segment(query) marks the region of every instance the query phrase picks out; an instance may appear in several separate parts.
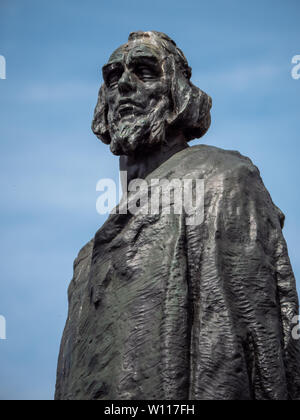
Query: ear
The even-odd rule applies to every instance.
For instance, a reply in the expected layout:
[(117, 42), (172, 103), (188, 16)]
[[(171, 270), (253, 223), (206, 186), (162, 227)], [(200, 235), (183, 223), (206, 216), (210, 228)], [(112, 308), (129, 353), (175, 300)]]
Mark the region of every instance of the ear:
[(108, 108), (106, 100), (106, 88), (104, 83), (99, 90), (98, 99), (94, 114), (94, 118), (92, 124), (92, 130), (97, 137), (106, 144), (110, 144), (111, 140), (108, 128), (107, 117)]
[(168, 62), (168, 68), (166, 69), (171, 75), (171, 96), (173, 104), (173, 112), (167, 122), (171, 127), (178, 127), (184, 134), (187, 141), (202, 137), (209, 129), (211, 122), (210, 110), (212, 106), (212, 99), (207, 94), (197, 87), (192, 84), (189, 79), (191, 75), (184, 74), (183, 72), (176, 63), (174, 57), (170, 55)]

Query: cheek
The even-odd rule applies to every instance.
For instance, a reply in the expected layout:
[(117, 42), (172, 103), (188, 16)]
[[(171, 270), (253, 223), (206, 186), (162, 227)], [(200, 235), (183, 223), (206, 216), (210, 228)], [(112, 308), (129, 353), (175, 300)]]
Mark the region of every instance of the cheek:
[(107, 101), (109, 108), (113, 108), (117, 103), (118, 92), (116, 88), (115, 90), (114, 90), (107, 94)]
[(154, 84), (144, 84), (143, 89), (143, 96), (153, 100), (159, 101), (160, 100), (168, 95), (168, 88), (165, 83), (158, 82)]

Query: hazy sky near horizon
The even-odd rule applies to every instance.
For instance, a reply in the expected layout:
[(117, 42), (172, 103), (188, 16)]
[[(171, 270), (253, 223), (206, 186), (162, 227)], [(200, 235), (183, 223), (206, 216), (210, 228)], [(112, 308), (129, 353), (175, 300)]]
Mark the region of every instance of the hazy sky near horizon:
[(0, 340), (0, 399), (53, 399), (57, 359), (60, 341), (67, 314), (67, 288), (72, 277), (72, 264), (80, 248), (93, 237), (104, 221), (96, 212), (96, 182), (102, 178), (118, 179), (118, 160), (91, 132), (90, 127), (98, 89), (102, 82), (101, 69), (113, 50), (126, 41), (130, 32), (142, 29), (163, 31), (173, 38), (186, 55), (193, 70), (192, 81), (213, 97), (212, 126), (206, 136), (192, 144), (204, 143), (227, 149), (239, 150), (257, 165), (274, 201), (287, 216), (285, 233), (296, 278), (300, 279), (299, 239), (300, 235), (299, 205), (300, 153), (299, 117), (300, 81), (292, 78), (292, 57), (300, 54), (300, 2), (296, 0), (255, 0), (251, 1), (229, 0), (185, 0), (138, 0), (88, 0), (84, 1), (0, 0), (0, 54), (7, 59), (7, 80), (0, 80), (0, 174), (1, 191), (0, 244), (0, 314), (7, 319), (7, 341)]

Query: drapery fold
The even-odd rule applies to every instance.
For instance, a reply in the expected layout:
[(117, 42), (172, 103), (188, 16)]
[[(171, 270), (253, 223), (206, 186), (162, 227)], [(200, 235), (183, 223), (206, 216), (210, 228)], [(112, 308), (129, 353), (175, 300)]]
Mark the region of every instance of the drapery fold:
[(260, 177), (259, 172), (250, 160), (237, 153), (206, 146), (196, 146), (176, 154), (150, 175), (147, 179), (203, 179), (205, 183), (204, 208), (204, 221), (199, 225), (188, 225), (184, 210), (181, 214), (129, 215), (113, 214), (79, 255), (74, 268), (74, 276), (69, 291), (69, 314), (61, 346), (58, 368), (56, 399), (163, 399), (167, 400), (238, 399), (300, 399), (300, 342), (292, 338), (293, 319), (298, 313), (298, 301), (295, 281), (282, 232), (283, 215), (273, 203)]

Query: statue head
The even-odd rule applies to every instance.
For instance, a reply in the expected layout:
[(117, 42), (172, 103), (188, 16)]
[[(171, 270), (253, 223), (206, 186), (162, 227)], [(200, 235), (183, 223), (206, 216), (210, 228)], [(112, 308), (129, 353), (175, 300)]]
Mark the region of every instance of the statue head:
[(212, 102), (209, 96), (191, 83), (191, 69), (183, 53), (167, 35), (159, 32), (140, 32), (131, 33), (127, 43), (116, 50), (103, 68), (103, 75), (104, 83), (100, 89), (92, 127), (93, 131), (104, 143), (109, 144), (112, 152), (116, 155), (131, 155), (148, 150), (160, 144), (165, 143), (174, 135), (182, 135), (186, 142), (203, 136), (209, 128), (211, 120), (210, 113)]

